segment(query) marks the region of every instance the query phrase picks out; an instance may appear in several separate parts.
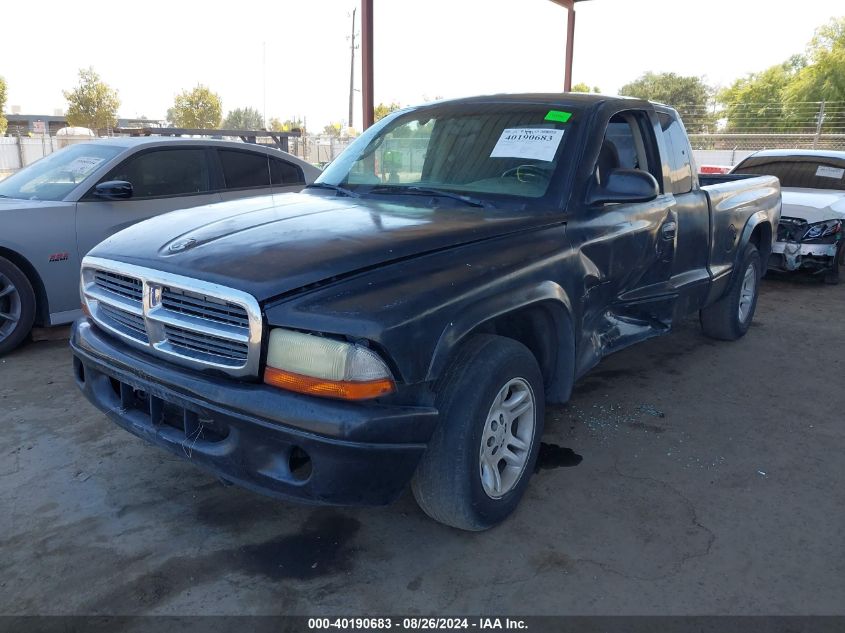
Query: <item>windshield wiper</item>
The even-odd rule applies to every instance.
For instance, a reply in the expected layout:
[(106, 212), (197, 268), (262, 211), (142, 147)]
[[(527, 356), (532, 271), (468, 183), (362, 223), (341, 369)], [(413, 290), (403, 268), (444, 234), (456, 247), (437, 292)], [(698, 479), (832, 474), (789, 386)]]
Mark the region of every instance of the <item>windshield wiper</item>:
[(320, 188), (333, 190), (342, 195), (349, 197), (357, 198), (361, 196), (358, 193), (338, 185), (334, 185), (329, 183), (320, 182), (317, 182), (306, 185), (306, 188)]
[(367, 193), (385, 194), (389, 194), (393, 193), (401, 195), (405, 194), (414, 195), (421, 195), (437, 197), (444, 197), (460, 201), (467, 205), (475, 207), (489, 207), (493, 205), (476, 198), (434, 188), (423, 187), (411, 185), (398, 186), (384, 185), (380, 185), (367, 190)]

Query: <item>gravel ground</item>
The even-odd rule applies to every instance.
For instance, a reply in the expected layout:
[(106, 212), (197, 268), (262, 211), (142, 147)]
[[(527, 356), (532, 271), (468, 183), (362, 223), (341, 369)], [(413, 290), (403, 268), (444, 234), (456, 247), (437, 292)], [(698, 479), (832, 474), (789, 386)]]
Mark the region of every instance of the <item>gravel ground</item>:
[(681, 323), (673, 334), (617, 353), (580, 381), (570, 404), (548, 409), (542, 466), (517, 513), (502, 526), (482, 534), (462, 533), (428, 521), (407, 493), (391, 508), (315, 508), (283, 503), (227, 486), (119, 429), (87, 403), (73, 384), (68, 346), (62, 341), (31, 343), (0, 362), (0, 614), (462, 614), (845, 614), (845, 432), (843, 428), (843, 352), (845, 348), (845, 285), (830, 288), (806, 279), (766, 279), (753, 327), (740, 343), (720, 343), (703, 338), (694, 319)]

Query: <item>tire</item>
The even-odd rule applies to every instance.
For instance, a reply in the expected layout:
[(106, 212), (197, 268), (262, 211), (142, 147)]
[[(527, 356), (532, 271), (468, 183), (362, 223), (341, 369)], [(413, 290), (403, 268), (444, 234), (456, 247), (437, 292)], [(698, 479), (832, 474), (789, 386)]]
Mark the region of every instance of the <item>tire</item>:
[(33, 288), (25, 274), (9, 260), (0, 256), (0, 356), (4, 355), (17, 347), (29, 333), (34, 323), (36, 302)]
[(711, 305), (700, 311), (700, 324), (705, 335), (715, 339), (732, 341), (741, 338), (747, 331), (752, 321), (758, 298), (761, 275), (761, 262), (758, 250), (753, 244), (748, 244), (743, 251), (737, 272), (724, 296)]
[(823, 279), (824, 283), (831, 285), (835, 285), (839, 283), (840, 279), (841, 268), (845, 263), (845, 241), (842, 241), (839, 246), (831, 269), (825, 273)]
[[(441, 416), (440, 422), (412, 480), (412, 491), (419, 506), (431, 519), (459, 529), (477, 531), (490, 528), (504, 520), (514, 511), (526, 489), (538, 455), (544, 420), (544, 392), (542, 375), (535, 357), (524, 345), (512, 339), (491, 335), (474, 335), (462, 346), (436, 386), (436, 404)], [(532, 405), (532, 411), (521, 411), (527, 402)]]

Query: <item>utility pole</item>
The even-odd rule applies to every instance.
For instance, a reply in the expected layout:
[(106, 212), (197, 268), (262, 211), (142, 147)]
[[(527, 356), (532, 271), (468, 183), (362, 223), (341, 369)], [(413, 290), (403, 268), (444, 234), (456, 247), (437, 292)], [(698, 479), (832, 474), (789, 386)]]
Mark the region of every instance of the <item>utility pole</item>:
[(354, 103), (354, 81), (355, 59), (356, 40), (355, 23), (357, 8), (353, 8), (352, 17), (352, 21), (351, 42), (350, 46), (351, 52), (350, 78), (349, 97), (349, 108), (347, 126), (351, 128), (353, 125)]
[(361, 0), (362, 18), (362, 106), (363, 124), (362, 129), (366, 129), (374, 123), (374, 76), (373, 61), (374, 53), (373, 38), (374, 23), (373, 16), (373, 0)]
[(263, 111), (262, 109), (263, 126), (265, 130), (267, 129), (266, 106), (266, 41), (262, 43), (262, 72), (263, 94)]
[(825, 115), (825, 100), (821, 100), (820, 107), (817, 117), (818, 117), (817, 124), (816, 133), (814, 137), (812, 148), (816, 149), (821, 136)]

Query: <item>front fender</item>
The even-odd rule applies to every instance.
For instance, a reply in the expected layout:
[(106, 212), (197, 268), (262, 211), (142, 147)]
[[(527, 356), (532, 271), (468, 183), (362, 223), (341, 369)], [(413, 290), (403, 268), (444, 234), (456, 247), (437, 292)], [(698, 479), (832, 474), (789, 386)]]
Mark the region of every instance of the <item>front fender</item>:
[(537, 307), (550, 316), (549, 328), (556, 339), (549, 342), (553, 350), (548, 387), (547, 399), (553, 402), (565, 402), (569, 397), (574, 379), (575, 353), (575, 341), (570, 298), (561, 286), (551, 281), (545, 281), (519, 289), (487, 297), (468, 306), (444, 328), (438, 339), (427, 373), (426, 381), (434, 381), (441, 375), (455, 351), (467, 337), (487, 324), (507, 315)]

